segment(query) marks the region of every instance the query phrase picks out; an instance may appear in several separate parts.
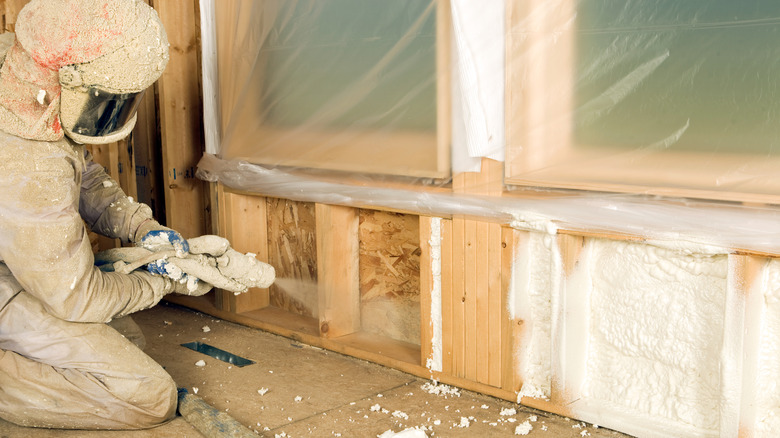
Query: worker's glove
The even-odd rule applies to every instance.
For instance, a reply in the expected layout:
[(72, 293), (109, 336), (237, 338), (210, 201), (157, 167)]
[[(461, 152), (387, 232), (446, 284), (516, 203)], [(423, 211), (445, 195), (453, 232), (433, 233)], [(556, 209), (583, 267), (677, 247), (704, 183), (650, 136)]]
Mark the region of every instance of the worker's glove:
[(213, 286), (192, 276), (186, 276), (186, 280), (183, 281), (179, 280), (173, 280), (173, 288), (172, 292), (178, 294), (192, 296), (200, 296), (204, 295), (212, 290)]
[(153, 274), (161, 275), (168, 278), (173, 284), (173, 293), (192, 296), (200, 296), (205, 294), (212, 290), (213, 286), (206, 282), (201, 280), (195, 276), (186, 273), (175, 264), (170, 262), (165, 258), (153, 261), (147, 264), (147, 270)]
[[(179, 289), (175, 289), (177, 293), (190, 295), (189, 293), (185, 293), (180, 285), (185, 285), (184, 289), (191, 289), (196, 292), (198, 283), (208, 284), (200, 281), (197, 277), (187, 274), (177, 265), (168, 261), (167, 258), (162, 258), (151, 262), (146, 265), (146, 269), (153, 274), (162, 275), (174, 281)], [(212, 288), (209, 286), (205, 293)]]
[[(144, 267), (148, 271), (165, 277), (175, 285), (175, 292), (190, 295), (204, 294), (213, 287), (238, 293), (246, 292), (251, 288), (267, 288), (275, 281), (275, 271), (273, 267), (256, 259), (255, 255), (250, 253), (243, 254), (232, 249), (226, 239), (212, 234), (189, 239), (189, 254), (180, 258), (169, 244), (167, 250), (154, 251), (139, 247), (127, 247), (110, 249), (96, 254), (95, 261), (101, 270), (128, 273)], [(174, 291), (172, 286), (169, 291)]]
[(153, 274), (163, 275), (177, 281), (187, 281), (187, 276), (177, 265), (168, 262), (166, 258), (153, 261), (147, 264), (146, 269)]
[(178, 257), (185, 257), (189, 252), (189, 247), (188, 243), (181, 234), (169, 228), (163, 226), (153, 219), (149, 219), (141, 224), (136, 233), (137, 238), (135, 244), (148, 250), (153, 252), (157, 252), (165, 250), (174, 249)]

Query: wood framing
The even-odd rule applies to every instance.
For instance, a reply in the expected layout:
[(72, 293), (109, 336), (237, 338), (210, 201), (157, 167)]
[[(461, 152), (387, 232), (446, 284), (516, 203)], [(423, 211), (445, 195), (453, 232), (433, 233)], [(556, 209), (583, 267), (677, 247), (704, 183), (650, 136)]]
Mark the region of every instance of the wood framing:
[[(421, 356), (420, 337), (420, 266), (421, 246), (416, 232), (418, 217), (393, 212), (367, 211), (349, 207), (303, 203), (236, 192), (217, 184), (220, 209), (219, 226), (220, 232), (234, 242), (242, 242), (239, 250), (255, 253), (259, 259), (269, 262), (277, 268), (278, 279), (271, 291), (256, 291), (236, 296), (229, 292), (220, 291), (198, 300), (172, 296), (170, 301), (201, 309), (212, 314), (229, 314), (275, 332), (295, 337), (308, 336), (333, 340), (351, 349), (363, 349), (373, 355), (386, 355), (393, 360), (418, 364)], [(385, 330), (369, 320), (364, 326), (361, 320), (362, 312), (372, 310), (365, 304), (373, 298), (382, 298), (387, 324), (395, 325), (395, 329)]]
[(178, 231), (187, 238), (203, 235), (207, 233), (206, 184), (195, 176), (196, 165), (203, 153), (202, 104), (200, 89), (199, 38), (200, 33), (197, 2), (193, 1), (176, 2), (154, 1), (154, 5), (166, 30), (170, 46), (170, 60), (162, 76), (158, 81), (160, 121), (162, 140), (166, 214), (166, 225)]
[(30, 0), (2, 0), (0, 3), (1, 11), (3, 15), (3, 31), (14, 32), (15, 30), (15, 24), (18, 13)]
[[(237, 313), (217, 304), (208, 297), (176, 297), (171, 300), (210, 314), (289, 337), (302, 342), (383, 364), (423, 377), (511, 400), (517, 400), (524, 378), (521, 367), (528, 326), (509, 312), (509, 301), (515, 298), (513, 273), (520, 258), (535, 256), (516, 251), (522, 240), (531, 233), (546, 234), (557, 269), (549, 271), (552, 302), (553, 331), (550, 337), (552, 386), (551, 399), (524, 396), (519, 399), (525, 405), (610, 426), (601, 414), (594, 414), (581, 391), (584, 370), (571, 367), (585, 360), (584, 346), (576, 343), (588, 329), (579, 313), (588, 307), (587, 296), (567, 283), (583, 269), (587, 269), (586, 242), (594, 240), (616, 240), (628, 245), (647, 245), (640, 237), (561, 230), (552, 234), (535, 231), (521, 231), (473, 218), (436, 218), (440, 226), (441, 269), (437, 271), (432, 262), (432, 217), (419, 217), (420, 273), (420, 343), (403, 342), (365, 331), (360, 322), (360, 285), (375, 284), (376, 274), (355, 268), (387, 263), (376, 251), (388, 253), (406, 234), (386, 238), (386, 248), (371, 234), (409, 219), (392, 213), (315, 203), (316, 227), (317, 277), (320, 311), (318, 318), (298, 314), (292, 309), (273, 305)], [(738, 399), (729, 398), (720, 424), (724, 435), (733, 435), (736, 423), (743, 430), (751, 430), (754, 412), (748, 403), (757, 391), (749, 371), (758, 367), (758, 337), (761, 329), (756, 316), (763, 311), (761, 288), (767, 259), (759, 255), (736, 254), (728, 256), (730, 278), (727, 293), (729, 316), (725, 327), (744, 327), (723, 338), (724, 357), (733, 357), (732, 351), (745, 351), (741, 360), (725, 363), (740, 379), (725, 381), (724, 392), (742, 394)], [(284, 236), (285, 221), (271, 214), (248, 214), (243, 206), (252, 205), (258, 209), (270, 205), (263, 196), (242, 194), (246, 199), (225, 207), (231, 209), (222, 221), (238, 220), (246, 223), (233, 230), (232, 238), (241, 240), (264, 219), (276, 229), (268, 235)], [(486, 190), (500, 166), (487, 160), (480, 175), (459, 175), (462, 183), (457, 190)], [(433, 338), (435, 311), (432, 297), (433, 285), (437, 280), (441, 288), (440, 306), (441, 340)], [(288, 212), (290, 224), (294, 222), (293, 201), (276, 200), (280, 210)], [(442, 370), (432, 369), (429, 360), (437, 347), (442, 351)], [(643, 433), (653, 428), (642, 423), (628, 432)], [(307, 248), (291, 244), (292, 259)], [(270, 246), (278, 246), (279, 237), (267, 241)], [(394, 293), (390, 282), (381, 291)], [(360, 218), (370, 223), (361, 231)], [(622, 422), (612, 427), (623, 430)], [(463, 231), (454, 230), (456, 223)]]
[(501, 344), (500, 348), (501, 354), (500, 364), (501, 378), (501, 388), (517, 394), (521, 390), (522, 378), (520, 371), (521, 364), (517, 352), (522, 351), (523, 332), (525, 328), (523, 319), (515, 318), (510, 312), (509, 294), (512, 287), (512, 279), (513, 267), (516, 261), (521, 232), (509, 228), (502, 228), (501, 253), (501, 274), (502, 316), (498, 318), (501, 328)]
[[(420, 336), (421, 352), (420, 363), (441, 372), (441, 345), (436, 345), (435, 337), (438, 336), (440, 342), (441, 334), (441, 223), (435, 226), (433, 217), (422, 216), (419, 221), (420, 251)], [(433, 234), (435, 228), (438, 228), (438, 236)], [(439, 308), (434, 308), (435, 304)]]
[(316, 204), (319, 293), (319, 309), (320, 331), (322, 336), (333, 338), (351, 334), (360, 329), (360, 300), (358, 268), (359, 264), (358, 247), (358, 227), (359, 213), (354, 208)]
[(761, 319), (764, 297), (761, 291), (762, 276), (768, 264), (768, 259), (760, 257), (734, 254), (729, 256), (729, 264), (734, 268), (730, 270), (729, 285), (729, 292), (726, 306), (737, 311), (729, 312), (727, 325), (742, 330), (732, 330), (724, 335), (724, 351), (742, 351), (741, 355), (737, 356), (735, 361), (727, 364), (726, 374), (743, 377), (739, 379), (725, 379), (723, 383), (727, 386), (726, 390), (741, 395), (737, 398), (730, 400), (725, 412), (725, 419), (721, 425), (720, 436), (751, 436), (757, 419), (757, 414), (753, 407), (754, 401), (761, 390), (759, 381), (756, 377), (759, 373), (760, 359)]
[[(254, 253), (259, 260), (266, 262), (269, 260), (268, 250), (266, 199), (262, 197), (250, 196), (225, 191), (223, 187), (219, 186), (218, 196), (222, 205), (220, 221), (224, 235), (228, 239), (235, 250), (245, 253)], [(251, 289), (246, 293), (238, 295), (228, 291), (215, 291), (215, 306), (220, 309), (238, 313), (259, 309), (269, 305), (269, 289)]]
[[(463, 258), (452, 259), (462, 266), (454, 266), (457, 277), (453, 279), (453, 285), (463, 284), (463, 289), (453, 288), (463, 295), (459, 301), (455, 295), (455, 318), (464, 318), (465, 324), (461, 324), (456, 320), (454, 326), (461, 325), (462, 334), (456, 333), (453, 348), (464, 348), (459, 353), (465, 357), (465, 362), (456, 361), (462, 368), (456, 367), (456, 374), (470, 379), (496, 386), (501, 384), (501, 352), (502, 332), (499, 325), (493, 325), (499, 321), (502, 313), (501, 272), (501, 234), (499, 225), (455, 216), (453, 220), (453, 238), (455, 247), (462, 247)], [(503, 192), (502, 173), (502, 163), (484, 158), (481, 173), (465, 173), (454, 176), (453, 189), (454, 193), (464, 193), (499, 196)], [(462, 347), (457, 344), (462, 341)]]
[[(583, 355), (584, 346), (575, 344), (574, 340), (582, 337), (588, 327), (582, 325), (583, 319), (573, 317), (577, 309), (587, 309), (586, 297), (579, 291), (569, 286), (569, 282), (574, 276), (580, 260), (585, 241), (584, 237), (580, 236), (562, 234), (557, 236), (557, 243), (561, 261), (561, 268), (559, 283), (560, 287), (552, 289), (551, 294), (553, 303), (551, 319), (554, 329), (552, 335), (553, 340), (551, 347), (552, 355), (551, 368), (552, 380), (550, 401), (566, 407), (581, 397), (581, 369), (571, 366), (570, 363), (579, 363)], [(575, 368), (576, 376), (570, 379), (565, 379), (560, 376), (566, 376), (571, 368)]]
[(157, 218), (163, 222), (166, 214), (161, 184), (163, 180), (158, 181), (157, 177), (161, 169), (161, 155), (160, 132), (158, 124), (156, 103), (157, 105), (156, 84), (147, 91), (138, 108), (136, 126), (128, 140), (133, 157), (135, 180), (135, 190), (138, 201), (148, 204)]

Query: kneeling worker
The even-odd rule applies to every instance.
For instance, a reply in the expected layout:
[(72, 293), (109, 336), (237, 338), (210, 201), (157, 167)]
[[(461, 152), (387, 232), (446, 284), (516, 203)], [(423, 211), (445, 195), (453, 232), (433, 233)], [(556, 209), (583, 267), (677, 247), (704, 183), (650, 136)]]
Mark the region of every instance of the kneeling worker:
[(177, 392), (173, 379), (154, 361), (107, 323), (156, 304), (168, 293), (199, 295), (208, 292), (211, 286), (202, 281), (196, 288), (147, 271), (103, 272), (96, 268), (85, 222), (94, 232), (140, 245), (149, 236), (166, 238), (184, 254), (188, 247), (180, 235), (154, 221), (150, 208), (127, 197), (85, 150), (84, 144), (104, 144), (127, 137), (136, 121), (135, 112), (144, 90), (159, 78), (168, 60), (168, 39), (155, 11), (139, 0), (33, 0), (19, 13), (14, 34), (0, 35), (3, 48), (0, 72), (0, 418), (23, 426), (77, 429), (131, 429), (151, 427), (167, 421), (176, 414)]

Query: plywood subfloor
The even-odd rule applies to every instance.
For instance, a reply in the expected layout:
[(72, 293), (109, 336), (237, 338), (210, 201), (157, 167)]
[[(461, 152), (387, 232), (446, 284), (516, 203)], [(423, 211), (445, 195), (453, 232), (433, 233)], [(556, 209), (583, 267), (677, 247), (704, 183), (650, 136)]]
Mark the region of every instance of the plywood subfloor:
[[(197, 386), (199, 396), (215, 407), (228, 413), (264, 437), (375, 437), (389, 430), (399, 432), (407, 428), (424, 426), (428, 436), (457, 437), (492, 436), (513, 436), (517, 425), (535, 417), (529, 437), (626, 437), (615, 432), (516, 405), (510, 402), (466, 391), (459, 391), (459, 395), (439, 395), (423, 388), (428, 381), (401, 372), (335, 353), (300, 344), (292, 340), (224, 321), (171, 304), (162, 304), (152, 309), (137, 313), (134, 317), (145, 333), (147, 342), (146, 352), (165, 367), (179, 384), (191, 391)], [(66, 431), (27, 429), (0, 421), (0, 437), (78, 437), (95, 438), (198, 437), (198, 433), (179, 416), (170, 423), (151, 430), (106, 432)], [(240, 368), (179, 346), (191, 341), (200, 341), (252, 360), (255, 364)], [(198, 367), (194, 364), (203, 358), (206, 367)], [(257, 392), (262, 388), (269, 389), (263, 396)]]

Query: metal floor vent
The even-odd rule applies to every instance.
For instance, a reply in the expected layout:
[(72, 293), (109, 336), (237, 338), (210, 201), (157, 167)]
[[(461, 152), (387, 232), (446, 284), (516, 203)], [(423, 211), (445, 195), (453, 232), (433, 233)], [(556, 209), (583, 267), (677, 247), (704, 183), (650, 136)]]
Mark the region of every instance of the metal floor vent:
[(182, 346), (207, 355), (222, 361), (241, 367), (255, 363), (254, 361), (244, 358), (207, 344), (199, 342), (188, 342), (180, 345)]

